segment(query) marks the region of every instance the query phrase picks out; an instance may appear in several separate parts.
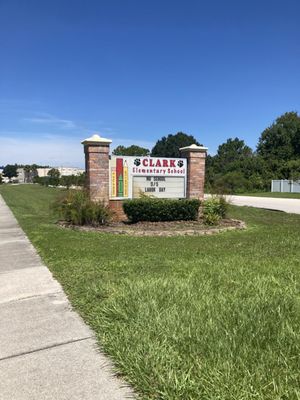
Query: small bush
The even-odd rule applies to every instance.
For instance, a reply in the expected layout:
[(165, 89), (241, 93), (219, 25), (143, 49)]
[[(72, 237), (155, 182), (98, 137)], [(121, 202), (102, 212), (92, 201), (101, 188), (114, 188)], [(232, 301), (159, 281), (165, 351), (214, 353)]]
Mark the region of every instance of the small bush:
[(205, 224), (210, 225), (216, 225), (221, 220), (219, 219), (226, 218), (226, 217), (228, 210), (228, 203), (225, 198), (226, 197), (220, 196), (215, 196), (205, 201), (204, 200), (203, 209), (203, 220)]
[(89, 198), (88, 193), (85, 191), (69, 190), (65, 196), (59, 199), (55, 202), (54, 207), (58, 212), (63, 220), (69, 223), (76, 225), (88, 225), (97, 226), (107, 224), (111, 218), (112, 214), (109, 208), (100, 202), (92, 202)]
[(221, 218), (220, 217), (218, 214), (211, 212), (207, 212), (209, 213), (204, 214), (203, 219), (205, 224), (208, 225), (218, 225), (219, 222)]
[(221, 218), (225, 218), (227, 217), (229, 204), (225, 197), (223, 196), (218, 196), (217, 198), (219, 202), (219, 214)]
[(49, 176), (42, 177), (36, 176), (33, 179), (33, 183), (37, 183), (43, 186), (56, 186), (60, 185), (69, 188), (72, 186), (84, 186), (85, 180), (85, 173), (81, 173), (83, 174), (76, 175), (62, 176), (58, 178), (52, 178)]
[(37, 176), (33, 178), (33, 183), (37, 183), (43, 186), (49, 186), (50, 184), (49, 179), (50, 181), (50, 177), (47, 176), (43, 177), (41, 177)]
[(149, 221), (153, 222), (183, 220), (196, 220), (198, 217), (198, 212), (200, 205), (200, 201), (196, 199), (190, 199), (174, 200), (166, 199), (144, 198), (128, 200), (123, 202), (123, 209), (129, 220), (134, 223), (141, 221)]

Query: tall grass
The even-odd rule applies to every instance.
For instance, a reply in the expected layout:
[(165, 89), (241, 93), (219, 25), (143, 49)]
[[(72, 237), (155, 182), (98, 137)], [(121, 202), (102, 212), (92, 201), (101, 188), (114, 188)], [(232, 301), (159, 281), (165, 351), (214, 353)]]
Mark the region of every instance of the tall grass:
[(63, 193), (54, 202), (52, 206), (62, 219), (68, 223), (75, 225), (86, 225), (97, 226), (107, 224), (112, 217), (112, 213), (108, 207), (101, 202), (92, 202), (89, 197), (88, 193), (84, 190), (69, 190)]

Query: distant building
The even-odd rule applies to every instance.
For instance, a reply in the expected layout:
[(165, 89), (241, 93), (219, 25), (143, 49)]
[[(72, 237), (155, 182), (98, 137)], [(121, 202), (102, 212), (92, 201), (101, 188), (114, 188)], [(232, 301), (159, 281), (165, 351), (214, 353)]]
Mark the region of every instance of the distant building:
[(32, 183), (35, 176), (37, 176), (37, 171), (35, 170), (27, 170), (24, 168), (18, 168), (17, 171), (18, 175), (15, 179), (14, 177), (14, 181), (16, 181), (19, 183)]
[(18, 176), (14, 179), (18, 180), (19, 183), (24, 183), (25, 181), (25, 170), (22, 168), (18, 168), (17, 170)]
[(85, 170), (83, 169), (78, 168), (74, 167), (60, 167), (56, 168), (59, 170), (61, 176), (67, 176), (74, 175), (76, 176), (81, 174), (85, 172)]
[[(76, 176), (81, 174), (85, 172), (85, 171), (86, 170), (75, 167), (52, 167), (56, 169), (60, 172), (60, 176), (69, 176), (74, 175)], [(44, 177), (48, 175), (48, 172), (53, 168), (38, 168), (37, 171), (39, 177)]]
[(34, 171), (27, 171), (23, 168), (17, 168), (18, 176), (15, 180), (16, 180), (20, 183), (32, 183), (35, 176), (44, 177), (48, 176), (48, 172), (53, 168), (57, 169), (59, 172), (61, 177), (62, 176), (69, 176), (74, 175), (76, 176), (81, 174), (85, 172), (85, 170), (83, 169), (78, 168), (74, 167), (49, 167), (45, 168), (38, 168)]

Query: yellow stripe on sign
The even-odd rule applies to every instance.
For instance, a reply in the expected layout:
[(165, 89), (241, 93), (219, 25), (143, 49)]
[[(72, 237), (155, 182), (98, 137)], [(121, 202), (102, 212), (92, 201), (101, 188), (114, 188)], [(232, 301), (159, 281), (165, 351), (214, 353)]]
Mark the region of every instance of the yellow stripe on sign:
[(111, 195), (112, 197), (116, 197), (117, 192), (116, 181), (116, 172), (114, 167), (112, 170), (111, 177), (112, 181), (111, 179)]
[(128, 167), (126, 161), (125, 162), (123, 168), (123, 177), (124, 181), (123, 179), (124, 187), (124, 197), (128, 197)]

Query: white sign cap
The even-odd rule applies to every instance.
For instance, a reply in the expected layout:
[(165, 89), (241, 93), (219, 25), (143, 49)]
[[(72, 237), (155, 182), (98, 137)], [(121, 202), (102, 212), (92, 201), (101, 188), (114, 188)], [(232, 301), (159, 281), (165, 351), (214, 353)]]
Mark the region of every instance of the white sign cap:
[(179, 150), (182, 151), (186, 151), (203, 152), (208, 150), (208, 148), (207, 147), (199, 146), (195, 144), (192, 144), (192, 145), (180, 148)]
[(113, 142), (112, 141), (112, 140), (105, 138), (101, 137), (97, 134), (94, 134), (94, 135), (82, 141), (81, 143), (85, 145), (88, 144), (102, 145), (101, 144), (107, 145)]

